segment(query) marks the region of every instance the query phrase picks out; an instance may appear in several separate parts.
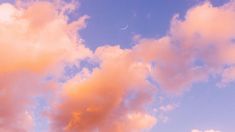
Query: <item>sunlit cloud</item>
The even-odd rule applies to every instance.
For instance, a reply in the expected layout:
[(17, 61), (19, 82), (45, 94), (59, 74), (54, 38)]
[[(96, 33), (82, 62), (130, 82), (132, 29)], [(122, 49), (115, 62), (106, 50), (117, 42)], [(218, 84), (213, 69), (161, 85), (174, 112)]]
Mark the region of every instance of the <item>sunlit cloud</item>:
[(2, 106), (0, 109), (0, 127), (2, 131), (31, 131), (34, 126), (25, 126), (26, 124), (30, 125), (35, 123), (30, 123), (32, 115), (31, 116), (27, 109), (32, 105), (33, 105), (32, 98), (54, 87), (56, 82), (49, 82), (43, 81), (47, 74), (51, 72), (56, 75), (62, 67), (63, 63), (67, 62), (70, 63), (88, 56), (92, 53), (82, 44), (77, 43), (77, 37), (73, 37), (75, 33), (71, 34), (71, 25), (74, 29), (76, 24), (79, 30), (85, 23), (85, 18), (78, 19), (74, 25), (67, 22), (67, 17), (62, 14), (56, 9), (52, 3), (44, 2), (34, 2), (26, 7), (17, 7), (14, 5), (7, 3), (2, 3), (0, 6), (0, 57), (1, 64), (0, 65), (0, 103)]

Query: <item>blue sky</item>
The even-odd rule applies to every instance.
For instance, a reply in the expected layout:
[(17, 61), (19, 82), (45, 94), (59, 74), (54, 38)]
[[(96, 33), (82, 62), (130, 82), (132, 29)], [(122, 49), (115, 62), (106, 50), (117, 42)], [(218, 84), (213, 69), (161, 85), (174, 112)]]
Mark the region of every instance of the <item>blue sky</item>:
[[(89, 0), (79, 0), (80, 6), (77, 11), (73, 12), (71, 19), (76, 18), (79, 16), (86, 14), (92, 18), (86, 23), (88, 24), (87, 28), (81, 31), (81, 36), (86, 42), (89, 47), (93, 49), (100, 45), (107, 44), (119, 44), (124, 48), (133, 46), (133, 42), (132, 39), (134, 35), (140, 35), (145, 38), (158, 38), (167, 34), (169, 29), (171, 18), (176, 14), (180, 14), (181, 17), (184, 17), (185, 13), (189, 8), (194, 6), (204, 1), (192, 0), (147, 0), (149, 1), (141, 0), (120, 0), (116, 1), (106, 0), (99, 1)], [(217, 6), (222, 4), (229, 0), (212, 0), (212, 3)], [(124, 31), (120, 29), (128, 25), (128, 29)]]
[[(194, 2), (180, 1), (172, 1), (168, 0), (164, 1), (152, 1), (154, 0), (146, 1), (141, 0), (131, 1), (127, 1), (123, 0), (117, 1), (104, 0), (100, 1), (82, 0), (80, 7), (77, 12), (80, 14), (87, 14), (92, 17), (88, 22), (88, 26), (81, 34), (91, 48), (96, 47), (102, 44), (119, 44), (123, 47), (129, 47), (133, 45), (132, 38), (135, 35), (140, 35), (144, 37), (160, 37), (164, 35), (168, 32), (170, 21), (174, 14), (179, 13), (184, 14), (188, 7), (192, 6)], [(127, 25), (129, 27), (125, 30), (120, 30)]]

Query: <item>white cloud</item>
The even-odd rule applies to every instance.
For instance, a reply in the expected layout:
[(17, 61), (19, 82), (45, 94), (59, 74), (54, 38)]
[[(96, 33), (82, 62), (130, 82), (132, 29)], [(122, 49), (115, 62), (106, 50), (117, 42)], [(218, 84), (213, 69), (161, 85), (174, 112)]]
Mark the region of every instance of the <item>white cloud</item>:
[(176, 107), (176, 105), (172, 104), (167, 104), (169, 105), (164, 105), (160, 106), (160, 108), (159, 109), (164, 112), (169, 112), (175, 109)]

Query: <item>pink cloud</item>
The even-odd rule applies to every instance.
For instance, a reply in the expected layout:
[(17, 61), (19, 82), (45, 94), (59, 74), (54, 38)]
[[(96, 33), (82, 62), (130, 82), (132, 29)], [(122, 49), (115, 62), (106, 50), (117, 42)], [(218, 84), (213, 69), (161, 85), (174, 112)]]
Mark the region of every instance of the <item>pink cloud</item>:
[(55, 82), (46, 82), (44, 78), (49, 72), (55, 74), (60, 70), (64, 62), (71, 62), (85, 58), (93, 53), (81, 43), (78, 43), (78, 37), (73, 37), (77, 35), (71, 30), (71, 26), (79, 30), (85, 26), (85, 19), (88, 17), (83, 17), (74, 24), (68, 23), (65, 16), (63, 16), (53, 4), (48, 2), (34, 2), (24, 7), (17, 7), (8, 3), (4, 3), (0, 5), (0, 68), (0, 103), (2, 107), (0, 107), (0, 131), (31, 131), (34, 129), (32, 115), (30, 114), (29, 107), (33, 105), (33, 98), (43, 92), (51, 90), (56, 86)]
[[(152, 89), (150, 84), (144, 78), (148, 72), (148, 69), (146, 65), (140, 63), (136, 63), (130, 55), (130, 51), (121, 49), (117, 46), (113, 47), (109, 46), (104, 46), (97, 49), (94, 55), (101, 61), (100, 68), (95, 68), (87, 79), (78, 81), (79, 75), (75, 78), (64, 84), (63, 102), (56, 105), (52, 114), (52, 129), (57, 131), (61, 130), (68, 131), (91, 131), (97, 129), (101, 131), (115, 131), (138, 130), (147, 128), (154, 125), (157, 119), (146, 113), (143, 106), (150, 101)], [(136, 92), (135, 98), (128, 101), (128, 107), (123, 104), (129, 99), (128, 94), (131, 92)], [(138, 118), (138, 120), (132, 119), (134, 118)], [(149, 122), (151, 124), (145, 124)]]
[[(162, 88), (164, 88), (169, 91), (177, 92), (190, 87), (194, 83), (208, 80), (208, 76), (212, 74), (217, 75), (222, 75), (223, 67), (226, 65), (234, 65), (234, 53), (235, 48), (233, 42), (235, 31), (233, 30), (235, 27), (235, 21), (234, 2), (229, 2), (221, 7), (214, 7), (208, 2), (196, 6), (188, 10), (184, 19), (180, 19), (177, 15), (172, 19), (169, 33), (164, 37), (157, 39), (138, 39), (138, 43), (133, 49), (137, 55), (141, 54), (140, 58), (144, 61), (156, 63), (152, 70), (152, 75)], [(197, 65), (198, 60), (202, 62), (202, 65)], [(234, 76), (229, 74), (230, 79)]]
[[(0, 37), (1, 45), (0, 51), (1, 53), (0, 61), (5, 63), (0, 64), (1, 68), (1, 72), (9, 72), (14, 71), (18, 69), (22, 70), (23, 69), (27, 70), (29, 69), (35, 71), (41, 70), (47, 68), (53, 64), (55, 64), (62, 60), (71, 61), (77, 58), (78, 54), (82, 58), (88, 56), (92, 53), (82, 45), (76, 46), (77, 44), (76, 40), (72, 39), (71, 35), (75, 36), (75, 33), (71, 34), (68, 32), (71, 32), (71, 28), (79, 27), (76, 29), (81, 29), (85, 25), (84, 23), (87, 17), (83, 17), (74, 23), (67, 23), (67, 20), (62, 16), (60, 16), (58, 11), (54, 7), (51, 3), (45, 2), (35, 2), (27, 8), (17, 8), (12, 5), (8, 4), (2, 4), (0, 7), (1, 12), (9, 12), (3, 14), (0, 20), (1, 29), (0, 31), (1, 39)], [(34, 14), (37, 12), (37, 15)], [(11, 37), (14, 36), (14, 39)]]

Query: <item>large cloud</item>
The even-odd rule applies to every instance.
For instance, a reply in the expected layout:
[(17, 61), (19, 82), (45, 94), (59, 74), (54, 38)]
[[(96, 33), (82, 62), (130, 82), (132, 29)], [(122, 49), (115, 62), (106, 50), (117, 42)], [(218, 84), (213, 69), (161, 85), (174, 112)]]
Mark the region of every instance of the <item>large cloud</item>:
[(88, 17), (82, 17), (75, 23), (67, 23), (66, 17), (58, 11), (52, 3), (44, 2), (35, 2), (25, 7), (17, 7), (11, 4), (7, 3), (0, 4), (0, 68), (0, 105), (1, 103), (0, 112), (0, 131), (32, 131), (33, 127), (33, 122), (32, 115), (28, 112), (29, 104), (33, 103), (32, 98), (49, 88), (53, 87), (52, 83), (44, 81), (47, 74), (52, 71), (56, 72), (61, 68), (61, 64), (65, 62), (70, 62), (81, 59), (90, 55), (92, 53), (82, 45), (77, 43), (78, 37), (72, 37), (76, 35), (71, 29), (71, 26), (81, 28), (85, 25), (85, 19)]
[(92, 131), (97, 129), (101, 131), (134, 131), (141, 130), (145, 128), (150, 128), (156, 123), (156, 119), (150, 115), (147, 114), (143, 108), (144, 104), (150, 101), (152, 92), (153, 91), (151, 85), (147, 82), (145, 78), (149, 71), (148, 65), (136, 62), (130, 55), (130, 51), (120, 49), (117, 45), (116, 47), (104, 46), (105, 47), (100, 47), (96, 50), (95, 55), (101, 62), (100, 67), (94, 69), (87, 79), (83, 80), (78, 79), (79, 75), (75, 78), (67, 82), (64, 86), (64, 94), (63, 103), (58, 105), (53, 112), (53, 116), (52, 129), (58, 131), (62, 130), (69, 131)]
[[(80, 52), (77, 45), (76, 40), (71, 39), (72, 36), (69, 36), (70, 26), (74, 26), (74, 23), (68, 24), (65, 17), (58, 14), (57, 10), (53, 6), (51, 3), (43, 2), (37, 2), (30, 5), (27, 9), (17, 8), (10, 4), (1, 4), (0, 9), (1, 14), (0, 21), (0, 38), (1, 46), (0, 50), (1, 54), (0, 61), (4, 63), (0, 64), (1, 67), (0, 72), (9, 72), (19, 70), (29, 70), (36, 71), (44, 69), (53, 64), (57, 63), (62, 60), (71, 60), (76, 58), (79, 51), (81, 56), (89, 54), (89, 50), (85, 51), (83, 50), (87, 50), (80, 44), (80, 48), (84, 48)], [(84, 17), (78, 22), (84, 25)]]
[[(141, 55), (142, 60), (153, 62), (155, 63), (153, 70), (153, 76), (162, 88), (172, 91), (177, 91), (189, 87), (196, 82), (207, 80), (208, 76), (212, 74), (217, 75), (221, 75), (224, 70), (225, 70), (224, 76), (226, 83), (233, 79), (233, 73), (227, 74), (228, 70), (232, 71), (235, 62), (234, 57), (235, 56), (234, 52), (235, 48), (234, 43), (235, 31), (233, 30), (235, 27), (235, 19), (234, 2), (230, 2), (220, 7), (214, 7), (208, 2), (202, 4), (194, 7), (188, 10), (185, 17), (181, 20), (177, 14), (173, 19), (168, 35), (165, 36), (159, 39), (140, 39), (139, 44), (134, 47), (134, 50)], [(230, 69), (224, 69), (226, 66)]]

